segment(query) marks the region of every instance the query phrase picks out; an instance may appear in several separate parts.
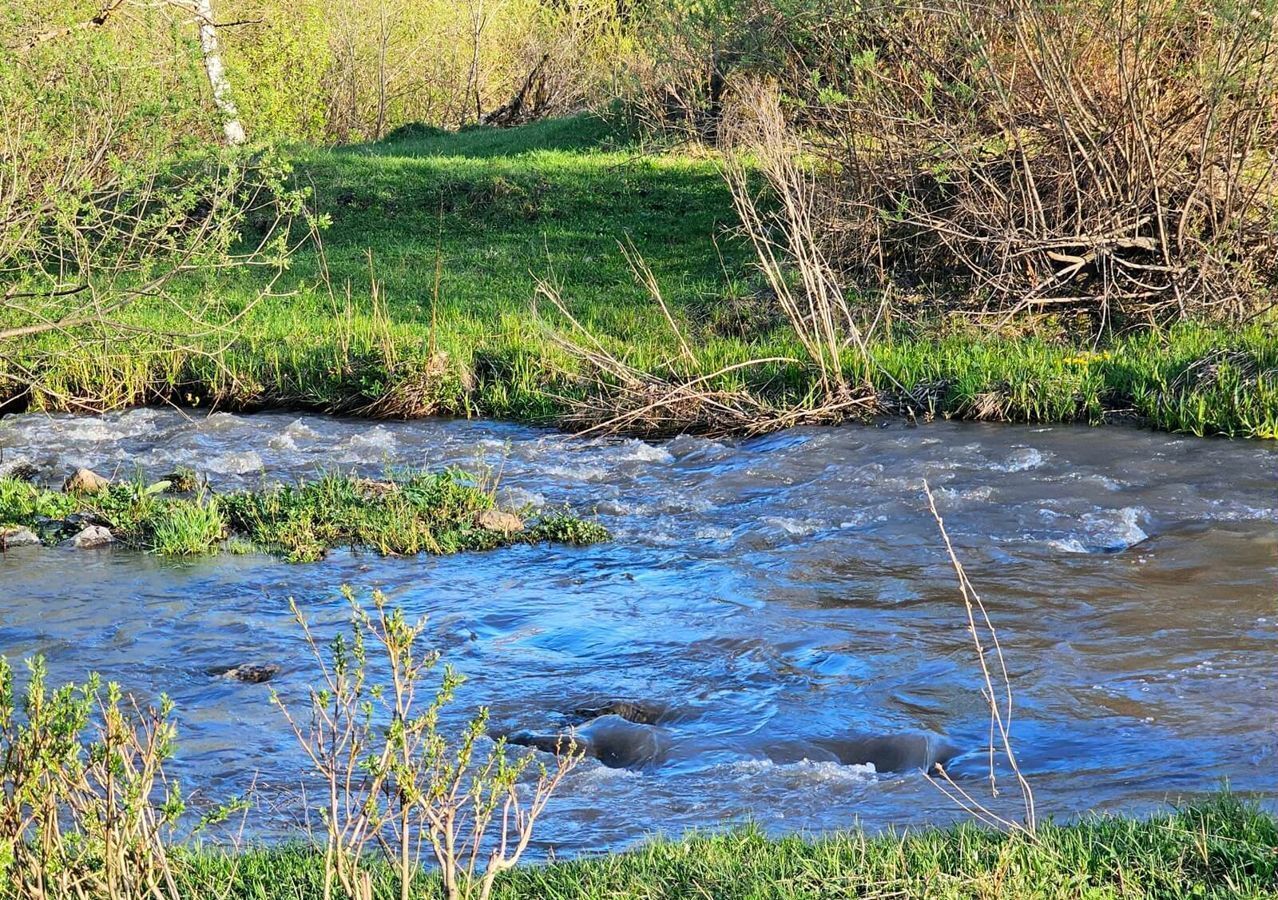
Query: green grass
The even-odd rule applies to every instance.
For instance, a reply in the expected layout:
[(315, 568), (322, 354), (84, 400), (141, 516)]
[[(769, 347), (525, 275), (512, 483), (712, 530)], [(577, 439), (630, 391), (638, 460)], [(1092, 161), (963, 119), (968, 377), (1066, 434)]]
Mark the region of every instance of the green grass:
[[(674, 898), (728, 900), (812, 900), (819, 898), (1086, 898), (1266, 898), (1278, 896), (1278, 820), (1224, 794), (1213, 800), (1143, 820), (1126, 817), (1092, 817), (1073, 824), (1044, 826), (1035, 839), (998, 833), (969, 825), (891, 837), (853, 832), (815, 840), (794, 837), (772, 840), (755, 830), (650, 842), (630, 852), (544, 866), (524, 866), (501, 878), (494, 896), (508, 900), (605, 900)], [(322, 896), (322, 872), (319, 854), (303, 846), (251, 850), (231, 856), (208, 850), (185, 859), (183, 885), (191, 896), (246, 900), (273, 897), (309, 898)], [(374, 865), (374, 896), (396, 897), (394, 880), (386, 869)], [(435, 897), (433, 879), (423, 876), (414, 887), (414, 897)]]
[[(236, 409), (282, 406), (383, 415), (457, 414), (552, 422), (565, 411), (565, 400), (588, 390), (571, 377), (579, 364), (552, 342), (532, 308), (537, 277), (554, 281), (582, 324), (638, 369), (673, 376), (678, 347), (659, 310), (632, 275), (618, 243), (630, 239), (652, 269), (704, 373), (759, 356), (802, 358), (802, 349), (764, 297), (745, 244), (732, 234), (736, 216), (712, 155), (689, 152), (646, 153), (618, 138), (602, 119), (578, 117), (505, 130), (478, 129), (452, 134), (411, 127), (374, 146), (295, 150), (295, 176), (313, 188), (315, 207), (332, 221), (323, 235), (329, 280), (313, 247), (297, 253), (275, 292), (246, 314), (243, 338), (224, 349), (221, 336), (175, 339), (191, 326), (162, 302), (139, 306), (128, 314), (143, 331), (110, 352), (69, 353), (59, 335), (31, 341), (0, 362), (0, 408), (76, 409), (170, 401)], [(1025, 337), (995, 338), (940, 318), (929, 324), (878, 330), (873, 346), (878, 390), (937, 415), (1038, 422), (1132, 418), (1160, 428), (1204, 434), (1278, 438), (1278, 328), (1268, 321), (1241, 328), (1193, 325), (1113, 337), (1095, 349), (1038, 326)], [(801, 402), (814, 383), (804, 365), (782, 363), (736, 371), (722, 387), (746, 387), (780, 402)], [(181, 281), (178, 294), (219, 299), (228, 317), (243, 309), (262, 287), (264, 275), (256, 271), (202, 275)], [(39, 371), (35, 390), (18, 370), (25, 365)]]
[(544, 512), (520, 530), (504, 530), (483, 515), (494, 509), (493, 495), (461, 472), (409, 473), (394, 480), (377, 482), (333, 473), (295, 486), (280, 486), (219, 495), (198, 488), (188, 496), (173, 496), (165, 492), (171, 483), (122, 482), (93, 494), (71, 496), (13, 479), (0, 478), (0, 526), (31, 527), (47, 545), (67, 539), (89, 524), (104, 524), (123, 546), (170, 556), (185, 556), (218, 552), (229, 538), (240, 553), (244, 543), (295, 562), (318, 560), (337, 546), (371, 550), (384, 555), (445, 554), (542, 541), (582, 545), (609, 539), (608, 532), (597, 522), (580, 518), (565, 510)]

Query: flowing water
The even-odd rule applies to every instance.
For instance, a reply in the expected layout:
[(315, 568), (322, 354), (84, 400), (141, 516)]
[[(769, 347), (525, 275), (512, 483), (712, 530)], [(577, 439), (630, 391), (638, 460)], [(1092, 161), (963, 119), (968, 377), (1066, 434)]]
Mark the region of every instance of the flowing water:
[(262, 802), (249, 827), (266, 838), (291, 826), (302, 761), (264, 687), (211, 676), (213, 667), (243, 662), (280, 664), (273, 686), (294, 703), (304, 696), (309, 660), (286, 605), (295, 596), (326, 635), (345, 617), (337, 586), (380, 587), (412, 614), (430, 614), (432, 639), (469, 679), (457, 709), (490, 703), (494, 728), (549, 735), (623, 699), (640, 704), (642, 725), (607, 716), (589, 725), (612, 743), (571, 775), (538, 836), (564, 853), (617, 848), (649, 833), (752, 820), (776, 832), (946, 822), (961, 815), (910, 763), (889, 758), (913, 736), (957, 748), (951, 768), (970, 791), (982, 792), (988, 720), (961, 599), (920, 486), (928, 478), (956, 545), (999, 630), (1016, 696), (1015, 739), (1041, 811), (1062, 817), (1093, 809), (1140, 810), (1229, 784), (1278, 797), (1278, 449), (1271, 445), (1185, 438), (1128, 429), (1037, 428), (948, 423), (798, 430), (739, 443), (684, 437), (667, 442), (595, 441), (487, 422), (374, 423), (295, 415), (185, 417), (177, 412), (145, 410), (96, 418), (17, 416), (0, 423), (5, 458), (26, 457), (54, 480), (80, 464), (104, 473), (161, 475), (182, 463), (208, 474), (218, 490), (308, 476), (326, 467), (380, 474), (387, 466), (488, 468), (500, 472), (502, 502), (595, 509), (616, 540), (590, 548), (524, 547), (444, 558), (385, 559), (342, 552), (318, 564), (292, 565), (255, 554), (173, 562), (132, 552), (20, 548), (0, 558), (0, 651), (12, 657), (43, 653), (55, 677), (78, 678), (95, 669), (143, 697), (168, 691), (180, 710), (179, 776), (208, 797), (225, 797), (255, 784)]

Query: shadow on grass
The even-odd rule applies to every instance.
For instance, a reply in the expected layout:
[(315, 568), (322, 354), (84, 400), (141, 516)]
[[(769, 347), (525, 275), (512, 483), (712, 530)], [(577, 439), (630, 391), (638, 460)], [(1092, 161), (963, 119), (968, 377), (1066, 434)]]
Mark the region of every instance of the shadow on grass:
[(630, 137), (613, 122), (598, 115), (584, 114), (561, 119), (546, 120), (510, 128), (474, 126), (456, 132), (418, 123), (401, 126), (377, 143), (353, 145), (338, 152), (398, 156), (435, 156), (486, 159), (516, 156), (535, 151), (587, 152), (592, 150), (615, 149), (630, 144)]

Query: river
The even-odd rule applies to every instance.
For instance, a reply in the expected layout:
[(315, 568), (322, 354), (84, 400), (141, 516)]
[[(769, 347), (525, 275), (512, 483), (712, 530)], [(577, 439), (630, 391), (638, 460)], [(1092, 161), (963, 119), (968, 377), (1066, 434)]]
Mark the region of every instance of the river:
[(1229, 785), (1278, 798), (1278, 448), (1268, 444), (1195, 439), (1124, 428), (1030, 427), (941, 422), (800, 429), (740, 442), (684, 437), (664, 442), (593, 440), (485, 421), (370, 422), (291, 414), (187, 416), (176, 411), (139, 410), (93, 418), (25, 415), (0, 420), (3, 458), (27, 457), (52, 484), (81, 464), (106, 474), (159, 476), (184, 463), (206, 474), (218, 490), (307, 477), (325, 468), (380, 474), (388, 467), (463, 467), (498, 474), (503, 504), (564, 504), (599, 515), (616, 540), (588, 548), (521, 547), (482, 554), (394, 559), (339, 551), (318, 564), (291, 565), (259, 554), (173, 561), (121, 550), (14, 549), (0, 559), (0, 651), (12, 658), (44, 654), (55, 678), (80, 678), (93, 669), (143, 698), (167, 691), (179, 710), (180, 748), (172, 769), (198, 797), (225, 797), (256, 786), (260, 806), (249, 815), (248, 834), (269, 839), (296, 827), (301, 758), (266, 688), (209, 675), (216, 666), (243, 662), (281, 665), (272, 687), (294, 704), (304, 696), (309, 660), (286, 603), (294, 596), (325, 635), (346, 615), (337, 586), (379, 587), (412, 615), (429, 615), (431, 639), (467, 677), (455, 713), (489, 703), (495, 730), (551, 733), (583, 718), (576, 710), (626, 698), (649, 707), (656, 721), (631, 730), (658, 750), (624, 767), (589, 759), (568, 779), (539, 831), (539, 846), (567, 853), (616, 849), (652, 833), (753, 821), (773, 832), (941, 824), (963, 816), (919, 771), (876, 771), (839, 749), (878, 736), (931, 735), (958, 748), (951, 768), (974, 792), (982, 791), (988, 720), (961, 599), (921, 487), (926, 478), (1005, 649), (1016, 701), (1014, 740), (1042, 813), (1064, 818), (1097, 809), (1136, 811)]

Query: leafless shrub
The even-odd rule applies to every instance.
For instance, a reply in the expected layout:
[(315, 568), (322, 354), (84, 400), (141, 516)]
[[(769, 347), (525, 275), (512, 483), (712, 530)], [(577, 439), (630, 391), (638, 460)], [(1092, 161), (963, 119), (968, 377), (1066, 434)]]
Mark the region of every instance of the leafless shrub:
[(1199, 8), (1164, 0), (1072, 0), (1063, 4), (1037, 0), (961, 1), (955, 4), (870, 5), (839, 25), (854, 63), (829, 77), (817, 103), (815, 144), (839, 172), (831, 188), (838, 202), (821, 224), (841, 237), (841, 268), (869, 285), (923, 278), (951, 300), (956, 296), (999, 321), (1023, 311), (1081, 311), (1095, 329), (1193, 315), (1237, 320), (1267, 305), (1278, 265), (1275, 168), (1278, 145), (1278, 50), (1273, 7), (1255, 0)]
[(688, 432), (727, 435), (759, 434), (803, 424), (829, 424), (873, 410), (876, 399), (870, 390), (838, 392), (823, 389), (796, 403), (780, 404), (744, 387), (723, 387), (725, 380), (746, 370), (774, 366), (802, 365), (801, 361), (787, 357), (754, 358), (706, 371), (671, 313), (653, 273), (633, 249), (623, 249), (638, 279), (649, 291), (652, 299), (662, 310), (680, 353), (664, 367), (671, 375), (630, 365), (574, 317), (555, 284), (539, 279), (536, 297), (549, 303), (559, 319), (569, 325), (566, 330), (543, 318), (550, 340), (579, 364), (580, 372), (564, 374), (586, 385), (583, 396), (560, 398), (569, 411), (558, 420), (561, 425), (586, 434), (622, 434), (655, 437)]
[[(655, 276), (632, 245), (621, 246), (636, 278), (662, 312), (679, 352), (665, 367), (674, 377), (636, 368), (611, 351), (574, 318), (553, 283), (540, 280), (536, 296), (547, 301), (568, 325), (567, 333), (551, 329), (552, 340), (581, 363), (595, 386), (586, 399), (572, 399), (564, 424), (591, 432), (661, 435), (686, 431), (751, 434), (802, 424), (830, 423), (874, 410), (878, 401), (871, 381), (872, 363), (866, 339), (876, 326), (880, 310), (863, 311), (850, 301), (827, 254), (815, 177), (784, 117), (775, 88), (749, 83), (736, 92), (723, 114), (724, 173), (744, 232), (752, 246), (770, 298), (804, 350), (805, 359), (769, 358), (746, 360), (710, 371), (702, 366), (666, 302)], [(745, 388), (722, 389), (725, 377), (744, 370), (774, 365), (807, 366), (814, 375), (812, 391), (800, 401), (778, 404)], [(758, 170), (765, 176), (765, 192), (756, 190)]]
[(547, 301), (568, 327), (566, 331), (547, 323), (547, 334), (558, 347), (581, 364), (588, 387), (584, 398), (562, 398), (569, 410), (559, 421), (566, 427), (588, 434), (625, 434), (658, 436), (688, 432), (711, 433), (747, 433), (768, 429), (779, 413), (768, 402), (745, 390), (723, 390), (715, 384), (730, 372), (756, 365), (793, 362), (787, 359), (754, 360), (699, 376), (691, 374), (687, 364), (692, 353), (664, 304), (654, 280), (654, 301), (661, 304), (684, 355), (683, 376), (671, 379), (633, 366), (610, 350), (576, 319), (554, 285), (542, 279), (537, 286), (537, 299)]
[(463, 679), (446, 666), (437, 689), (423, 698), (424, 680), (438, 667), (439, 654), (420, 645), (425, 622), (410, 623), (377, 592), (368, 612), (346, 591), (354, 613), (349, 636), (339, 635), (325, 648), (313, 634), (296, 603), (291, 606), (320, 671), (320, 682), (311, 688), (305, 713), (294, 714), (278, 696), (274, 697), (321, 782), (324, 791), (320, 813), (324, 829), (324, 898), (340, 894), (354, 900), (371, 900), (372, 882), (363, 861), (369, 848), (378, 848), (397, 877), (401, 898), (407, 900), (426, 851), (437, 864), (447, 900), (489, 900), (497, 875), (515, 866), (532, 840), (534, 826), (557, 787), (582, 758), (578, 748), (565, 746), (549, 769), (530, 754), (511, 759), (501, 739), (489, 751), (480, 750), (488, 718), (483, 709), (453, 742), (440, 729), (440, 714)]
[[(868, 389), (871, 362), (862, 326), (829, 260), (822, 231), (815, 175), (804, 163), (802, 146), (787, 125), (776, 89), (759, 83), (745, 83), (735, 92), (720, 131), (725, 153), (725, 174), (742, 227), (755, 252), (759, 268), (819, 375), (821, 391), (835, 403)], [(756, 164), (766, 179), (770, 197), (760, 200), (750, 181)]]

